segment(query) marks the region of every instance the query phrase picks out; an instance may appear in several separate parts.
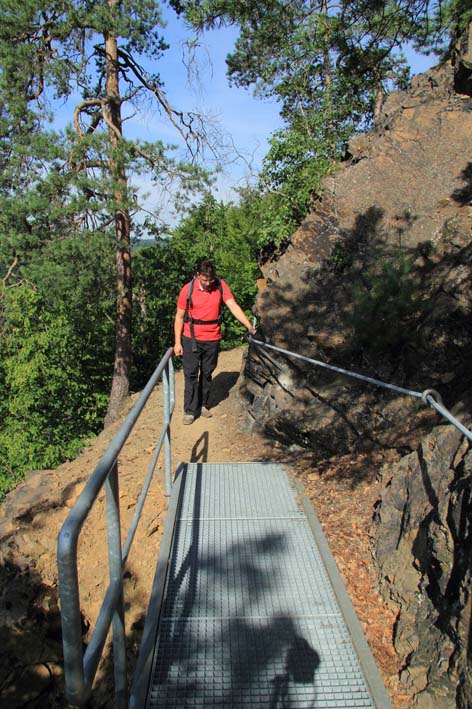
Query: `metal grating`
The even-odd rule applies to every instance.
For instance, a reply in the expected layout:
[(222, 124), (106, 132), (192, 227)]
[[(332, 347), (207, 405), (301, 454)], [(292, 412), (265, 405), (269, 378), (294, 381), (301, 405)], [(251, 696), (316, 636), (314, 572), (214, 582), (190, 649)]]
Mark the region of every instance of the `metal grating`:
[(242, 517), (295, 515), (300, 511), (286, 474), (281, 466), (270, 463), (215, 463), (211, 464), (188, 464), (181, 515), (183, 517), (195, 518), (196, 512), (201, 519), (208, 519)]
[(181, 501), (177, 516), (159, 625), (147, 704), (147, 708), (220, 707), (247, 707), (273, 709), (292, 707), (320, 709), (343, 707), (374, 708), (374, 703), (332, 585), (306, 517), (282, 467), (272, 464), (188, 464), (183, 475)]

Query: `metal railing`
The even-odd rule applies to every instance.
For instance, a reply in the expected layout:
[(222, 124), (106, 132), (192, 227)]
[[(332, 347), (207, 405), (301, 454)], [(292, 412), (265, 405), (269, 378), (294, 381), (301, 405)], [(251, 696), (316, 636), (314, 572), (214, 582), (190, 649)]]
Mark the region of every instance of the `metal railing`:
[[(173, 349), (169, 348), (165, 354), (89, 479), (63, 525), (58, 540), (58, 563), (63, 642), (65, 682), (67, 699), (73, 706), (83, 706), (88, 699), (110, 626), (113, 631), (113, 653), (115, 688), (115, 708), (122, 709), (127, 706), (127, 681), (123, 586), (123, 573), (147, 494), (163, 444), (165, 449), (165, 475), (167, 496), (171, 491), (171, 452), (170, 425), (175, 403), (175, 379), (172, 359)], [(108, 552), (110, 581), (91, 638), (84, 653), (83, 649), (77, 559), (78, 538), (83, 525), (100, 491), (105, 485), (106, 493)], [(163, 420), (160, 435), (143, 485), (137, 500), (136, 509), (123, 548), (121, 542), (120, 513), (118, 487), (118, 457), (136, 422), (156, 385), (161, 378), (163, 386)]]
[(389, 389), (412, 397), (421, 399), (423, 403), (433, 408), (442, 416), (452, 424), (465, 436), (472, 441), (472, 432), (468, 429), (450, 413), (443, 403), (440, 394), (432, 388), (421, 392), (401, 387), (333, 365), (278, 347), (250, 336), (247, 340), (254, 345), (274, 351), (285, 355), (341, 374), (349, 377), (361, 380), (373, 385)]
[[(127, 708), (127, 679), (123, 589), (123, 573), (147, 494), (164, 443), (165, 449), (165, 466), (166, 494), (170, 495), (172, 487), (170, 425), (175, 403), (175, 383), (172, 359), (173, 349), (169, 348), (91, 476), (63, 525), (58, 540), (58, 561), (66, 690), (67, 699), (73, 706), (82, 706), (87, 702), (110, 626), (113, 630), (113, 653), (116, 709)], [(83, 652), (77, 561), (78, 535), (103, 485), (106, 490), (108, 551), (110, 581), (89, 644)], [(156, 385), (162, 377), (163, 387), (163, 420), (160, 435), (144, 482), (137, 500), (136, 509), (123, 548), (121, 542), (118, 484), (118, 456)], [(472, 441), (472, 433), (445, 408), (438, 393), (431, 389), (421, 392), (403, 388), (295, 353), (251, 337), (247, 340), (252, 344), (378, 386), (420, 399), (433, 408)]]

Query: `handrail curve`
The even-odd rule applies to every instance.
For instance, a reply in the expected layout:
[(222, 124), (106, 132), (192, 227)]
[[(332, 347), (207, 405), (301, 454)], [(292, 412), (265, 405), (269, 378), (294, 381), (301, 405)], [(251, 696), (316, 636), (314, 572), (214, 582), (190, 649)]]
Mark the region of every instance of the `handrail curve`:
[[(88, 700), (95, 675), (110, 626), (113, 625), (113, 655), (115, 671), (115, 708), (122, 709), (127, 706), (126, 675), (126, 655), (124, 625), (123, 580), (124, 568), (162, 447), (165, 446), (165, 471), (167, 496), (171, 491), (171, 466), (170, 425), (175, 403), (175, 383), (172, 357), (174, 348), (169, 348), (160, 361), (138, 399), (110, 443), (62, 526), (58, 539), (57, 553), (63, 641), (64, 667), (67, 700), (74, 706), (83, 706)], [(77, 555), (79, 535), (85, 521), (100, 491), (105, 485), (106, 492), (109, 568), (110, 580), (87, 650), (83, 651)], [(148, 472), (137, 500), (136, 508), (124, 546), (121, 547), (120, 517), (118, 487), (118, 456), (156, 385), (161, 378), (163, 383), (163, 420), (161, 430)]]
[(435, 389), (428, 389), (423, 392), (419, 392), (401, 387), (333, 365), (275, 346), (269, 343), (250, 336), (247, 341), (257, 346), (281, 353), (285, 355), (344, 375), (364, 381), (368, 383), (395, 391), (410, 396), (420, 399), (425, 404), (433, 408), (465, 435), (468, 439), (472, 441), (472, 432), (467, 428), (447, 410), (443, 403), (441, 395)]
[[(113, 654), (115, 682), (115, 708), (120, 709), (127, 707), (127, 684), (123, 589), (123, 573), (147, 494), (163, 444), (165, 448), (166, 495), (170, 495), (172, 485), (171, 470), (170, 424), (175, 404), (175, 383), (172, 357), (174, 348), (169, 348), (99, 462), (64, 523), (58, 538), (58, 562), (66, 689), (67, 700), (74, 706), (83, 706), (88, 700), (110, 626), (113, 626)], [(78, 542), (81, 529), (100, 491), (106, 486), (110, 581), (87, 649), (83, 652), (77, 555)], [(148, 472), (137, 500), (136, 508), (123, 548), (121, 542), (118, 484), (118, 457), (125, 443), (159, 379), (163, 382), (163, 422)], [(257, 347), (267, 349), (354, 378), (416, 398), (433, 408), (472, 441), (472, 433), (447, 410), (439, 393), (432, 388), (419, 392), (401, 387), (293, 352), (249, 336), (247, 341)]]

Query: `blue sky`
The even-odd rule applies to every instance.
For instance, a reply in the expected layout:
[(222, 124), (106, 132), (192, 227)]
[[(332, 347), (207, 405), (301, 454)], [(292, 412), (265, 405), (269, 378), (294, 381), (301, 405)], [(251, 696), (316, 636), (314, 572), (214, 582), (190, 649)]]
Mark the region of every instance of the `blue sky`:
[[(169, 11), (167, 18), (168, 25), (163, 32), (171, 47), (159, 62), (157, 69), (164, 81), (166, 92), (173, 106), (182, 110), (194, 110), (209, 116), (218, 126), (227, 144), (234, 143), (235, 150), (230, 163), (224, 166), (216, 185), (218, 198), (228, 201), (237, 199), (232, 187), (244, 185), (256, 174), (268, 149), (268, 140), (271, 134), (281, 126), (277, 103), (253, 97), (252, 90), (228, 86), (225, 58), (232, 48), (237, 35), (236, 28), (225, 28), (205, 33), (195, 54), (193, 67), (194, 75), (190, 81), (182, 59), (185, 41), (191, 34), (185, 30), (184, 25)], [(145, 139), (159, 138), (172, 143), (177, 142), (176, 131), (155, 111), (151, 110), (139, 117), (140, 135)], [(414, 74), (424, 71), (435, 63), (435, 59), (408, 51), (407, 55), (411, 63)], [(162, 201), (151, 194), (145, 204), (151, 212), (158, 206), (168, 214), (171, 221), (169, 199)], [(143, 191), (150, 190), (144, 178), (140, 183)], [(237, 158), (234, 153), (238, 153), (242, 157)]]
[[(256, 174), (268, 149), (268, 138), (281, 124), (276, 103), (254, 98), (251, 90), (228, 86), (225, 59), (234, 44), (238, 32), (233, 28), (224, 28), (206, 33), (200, 40), (200, 46), (195, 53), (192, 66), (193, 74), (190, 78), (181, 56), (186, 55), (185, 42), (191, 35), (177, 19), (170, 16), (164, 34), (170, 45), (157, 67), (165, 86), (166, 93), (172, 105), (178, 109), (203, 113), (220, 133), (220, 138), (227, 147), (227, 163), (220, 166), (222, 171), (217, 179), (216, 188), (218, 198), (228, 201), (236, 199), (233, 187), (246, 185)], [(150, 110), (139, 118), (141, 138), (151, 140), (156, 137), (170, 143), (178, 143), (176, 130), (155, 110)], [(147, 208), (152, 210), (153, 198), (147, 199)], [(147, 182), (142, 180), (142, 189), (149, 189)], [(214, 168), (214, 161), (209, 163)]]
[[(223, 201), (236, 201), (237, 196), (233, 188), (246, 185), (254, 179), (268, 149), (268, 141), (272, 133), (280, 127), (281, 123), (276, 102), (254, 98), (252, 90), (229, 86), (226, 74), (225, 58), (232, 49), (237, 35), (237, 28), (222, 28), (204, 34), (196, 51), (192, 65), (193, 74), (190, 78), (181, 57), (186, 55), (184, 42), (192, 36), (172, 10), (164, 10), (167, 24), (163, 34), (170, 47), (152, 70), (159, 72), (169, 99), (174, 108), (184, 111), (193, 111), (210, 116), (209, 124), (217, 127), (221, 138), (228, 147), (228, 162), (223, 164), (213, 192)], [(178, 134), (165, 118), (153, 107), (134, 115), (124, 129), (129, 137), (139, 136), (144, 140), (161, 140), (165, 143), (179, 144)], [(151, 212), (160, 211), (171, 224), (175, 222), (172, 213), (172, 196), (160, 194), (145, 177), (133, 180), (142, 194), (147, 194), (144, 207)], [(434, 63), (434, 59), (409, 52), (413, 73), (423, 72)], [(214, 163), (210, 161), (209, 166), (214, 167)]]

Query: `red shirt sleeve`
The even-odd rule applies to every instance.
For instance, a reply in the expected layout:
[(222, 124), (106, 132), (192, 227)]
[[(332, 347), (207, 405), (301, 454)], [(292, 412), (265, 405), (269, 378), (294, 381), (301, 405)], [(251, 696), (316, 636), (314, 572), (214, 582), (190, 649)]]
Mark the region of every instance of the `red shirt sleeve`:
[(221, 284), (222, 288), (222, 292), (223, 302), (227, 302), (226, 301), (234, 298), (234, 297), (227, 283), (222, 279), (220, 279)]

